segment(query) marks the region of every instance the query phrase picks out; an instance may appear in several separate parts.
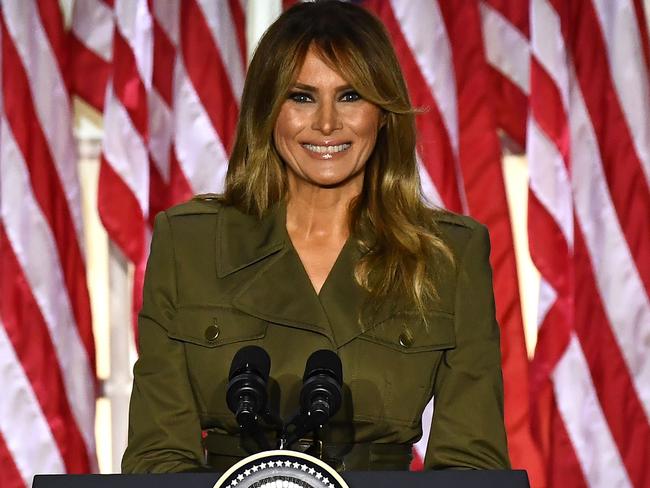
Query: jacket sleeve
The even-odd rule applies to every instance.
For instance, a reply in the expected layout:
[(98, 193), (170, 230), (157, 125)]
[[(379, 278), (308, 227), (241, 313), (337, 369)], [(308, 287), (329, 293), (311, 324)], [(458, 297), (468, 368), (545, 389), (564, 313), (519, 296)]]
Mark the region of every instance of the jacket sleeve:
[(506, 469), (510, 467), (504, 423), (503, 404), (503, 385), (501, 367), (499, 330), (495, 315), (491, 268), (489, 263), (490, 245), (486, 228), (480, 225), (475, 227), (462, 255), (457, 261), (457, 283), (455, 301), (455, 323), (456, 347), (445, 352), (435, 378), (434, 387), (434, 412), (425, 461), (425, 469), (459, 468), (488, 469)]
[(166, 214), (162, 213), (156, 217), (150, 255), (147, 265), (143, 294), (143, 307), (139, 315), (138, 325), (139, 337), (139, 357), (134, 368), (134, 379), (129, 412), (128, 446), (122, 460), (122, 473), (176, 472), (200, 469), (203, 459), (200, 424), (187, 372), (185, 353), (182, 343), (169, 339), (167, 329), (174, 315), (177, 296), (173, 243), (170, 225)]

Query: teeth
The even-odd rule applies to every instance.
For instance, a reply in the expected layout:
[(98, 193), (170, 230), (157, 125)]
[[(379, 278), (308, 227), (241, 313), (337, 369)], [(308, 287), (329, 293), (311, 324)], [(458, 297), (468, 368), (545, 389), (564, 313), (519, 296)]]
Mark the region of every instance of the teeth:
[(321, 154), (331, 154), (340, 152), (347, 149), (351, 146), (350, 142), (334, 146), (324, 146), (308, 144), (304, 144), (304, 147), (313, 152)]

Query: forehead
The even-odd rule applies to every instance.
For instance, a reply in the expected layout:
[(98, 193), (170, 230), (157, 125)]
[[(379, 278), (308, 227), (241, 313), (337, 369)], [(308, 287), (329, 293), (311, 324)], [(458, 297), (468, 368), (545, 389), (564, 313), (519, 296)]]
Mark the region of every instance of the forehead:
[(296, 82), (297, 83), (313, 86), (318, 88), (339, 87), (349, 85), (349, 81), (343, 78), (339, 72), (331, 68), (312, 47), (307, 52), (302, 65), (298, 71)]

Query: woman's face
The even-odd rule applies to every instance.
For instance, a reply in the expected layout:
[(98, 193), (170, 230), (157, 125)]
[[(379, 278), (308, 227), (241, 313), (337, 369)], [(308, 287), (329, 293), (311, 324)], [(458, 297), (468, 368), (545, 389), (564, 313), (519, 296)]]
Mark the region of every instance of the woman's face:
[(287, 99), (282, 106), (274, 130), (275, 147), (286, 164), (289, 178), (297, 182), (325, 188), (336, 187), (362, 183), (365, 165), (375, 145), (381, 117), (380, 108), (364, 99), (335, 71), (328, 67), (314, 51), (310, 48)]

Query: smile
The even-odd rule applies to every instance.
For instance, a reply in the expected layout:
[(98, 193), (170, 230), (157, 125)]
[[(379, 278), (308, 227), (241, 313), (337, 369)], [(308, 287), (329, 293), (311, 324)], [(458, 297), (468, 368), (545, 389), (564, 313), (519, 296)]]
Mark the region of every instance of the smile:
[(323, 145), (303, 144), (303, 146), (310, 151), (320, 154), (332, 154), (341, 152), (346, 150), (351, 147), (351, 143), (345, 143), (338, 145)]

